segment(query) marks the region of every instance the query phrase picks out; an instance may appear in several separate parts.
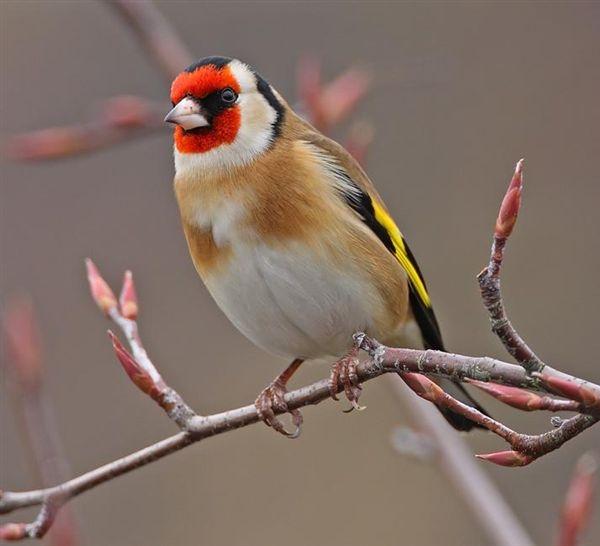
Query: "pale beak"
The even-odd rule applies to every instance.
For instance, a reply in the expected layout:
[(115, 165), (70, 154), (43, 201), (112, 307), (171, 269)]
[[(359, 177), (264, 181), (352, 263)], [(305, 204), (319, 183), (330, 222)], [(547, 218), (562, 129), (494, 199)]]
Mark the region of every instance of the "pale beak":
[(210, 125), (210, 123), (202, 113), (202, 110), (200, 105), (190, 97), (186, 97), (179, 102), (166, 116), (164, 119), (165, 122), (179, 125), (185, 130), (190, 130)]

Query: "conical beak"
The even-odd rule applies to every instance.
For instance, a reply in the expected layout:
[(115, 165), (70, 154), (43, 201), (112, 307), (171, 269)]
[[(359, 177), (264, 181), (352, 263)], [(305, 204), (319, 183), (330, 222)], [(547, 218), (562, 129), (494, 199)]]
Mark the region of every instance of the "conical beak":
[(190, 97), (186, 97), (179, 102), (166, 116), (164, 120), (167, 123), (177, 124), (186, 130), (190, 130), (210, 125), (210, 123), (202, 113), (202, 110), (200, 105)]

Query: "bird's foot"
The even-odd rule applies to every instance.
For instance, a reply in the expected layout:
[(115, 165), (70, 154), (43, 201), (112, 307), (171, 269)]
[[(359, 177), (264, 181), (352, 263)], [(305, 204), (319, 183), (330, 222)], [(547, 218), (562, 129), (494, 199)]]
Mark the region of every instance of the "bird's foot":
[(351, 408), (345, 412), (351, 411), (354, 409), (361, 411), (365, 409), (365, 406), (358, 405), (358, 401), (362, 392), (362, 387), (358, 379), (357, 371), (357, 367), (359, 363), (358, 354), (358, 350), (355, 346), (348, 354), (333, 364), (331, 368), (331, 373), (329, 381), (329, 388), (331, 397), (337, 401), (338, 384), (341, 383), (344, 389), (345, 396), (351, 404)]
[[(294, 439), (300, 436), (303, 419), (301, 412), (296, 409), (290, 411), (284, 397), (288, 391), (284, 383), (279, 380), (275, 380), (259, 394), (255, 402), (255, 406), (260, 419), (268, 426), (290, 439)], [(290, 413), (295, 430), (291, 432), (288, 431), (280, 420), (276, 417), (275, 412)]]

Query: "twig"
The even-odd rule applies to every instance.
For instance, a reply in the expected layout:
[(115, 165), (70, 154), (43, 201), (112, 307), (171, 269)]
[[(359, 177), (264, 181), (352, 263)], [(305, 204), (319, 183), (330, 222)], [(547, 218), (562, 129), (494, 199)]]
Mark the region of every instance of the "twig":
[(579, 415), (561, 422), (560, 426), (553, 430), (539, 435), (529, 435), (518, 433), (502, 423), (482, 413), (474, 407), (465, 404), (448, 395), (445, 391), (430, 379), (418, 373), (409, 373), (401, 372), (400, 376), (413, 391), (423, 398), (442, 408), (446, 408), (463, 416), (489, 430), (502, 438), (510, 444), (513, 450), (476, 456), (480, 458), (504, 466), (524, 466), (541, 456), (553, 451), (597, 422), (600, 417), (589, 415)]
[[(321, 79), (321, 65), (317, 59), (306, 57), (299, 62), (297, 73), (297, 82), (298, 96), (301, 103), (300, 108), (304, 110), (306, 116), (315, 127), (323, 132), (330, 132), (334, 126), (338, 125), (352, 113), (366, 94), (370, 86), (370, 77), (365, 70), (357, 68), (347, 69), (330, 82), (323, 85)], [(370, 138), (367, 138), (366, 146), (370, 143)]]
[(147, 354), (139, 335), (137, 322), (138, 306), (136, 293), (131, 272), (126, 271), (120, 297), (118, 302), (112, 291), (91, 260), (87, 258), (86, 263), (87, 275), (91, 293), (94, 300), (103, 313), (113, 321), (123, 332), (131, 348), (133, 355), (129, 353), (114, 334), (109, 330), (109, 336), (118, 359), (129, 377), (138, 388), (153, 399), (182, 430), (186, 429), (191, 418), (197, 415), (187, 404), (176, 391), (167, 385)]
[[(128, 456), (108, 464), (55, 487), (27, 492), (5, 492), (0, 502), (0, 513), (6, 513), (18, 508), (46, 503), (55, 507), (63, 504), (73, 497), (98, 485), (206, 438), (253, 424), (260, 420), (254, 405), (244, 407), (205, 417), (195, 416), (188, 421), (185, 431)], [(388, 349), (363, 335), (358, 335), (357, 342), (361, 347), (369, 349), (374, 358), (358, 365), (357, 375), (359, 382), (366, 382), (386, 373), (397, 373), (402, 370), (453, 377), (480, 377), (486, 368), (495, 368), (494, 376), (498, 376), (498, 369), (504, 370), (509, 381), (517, 375), (513, 371), (524, 372), (520, 366), (496, 361), (432, 351), (418, 351), (406, 349)], [(317, 404), (329, 398), (329, 379), (325, 379), (289, 393), (285, 397), (288, 408), (294, 409)], [(577, 434), (552, 435), (552, 431), (538, 436), (523, 435), (523, 448), (530, 444), (532, 452), (539, 456), (556, 448)], [(343, 386), (338, 384), (338, 392), (343, 391)]]
[(151, 59), (155, 61), (163, 73), (168, 84), (186, 67), (193, 62), (193, 56), (178, 34), (151, 1), (142, 0), (104, 0), (108, 5), (116, 10), (129, 27), (133, 30)]
[(559, 531), (557, 539), (557, 546), (575, 546), (578, 542), (589, 521), (593, 503), (596, 475), (598, 468), (598, 462), (596, 456), (591, 453), (586, 453), (578, 460), (565, 499), (559, 523)]
[(522, 170), (524, 160), (520, 159), (516, 166), (514, 174), (500, 208), (495, 228), (489, 264), (478, 276), (478, 280), (484, 305), (489, 313), (493, 331), (499, 338), (510, 354), (529, 372), (539, 372), (544, 368), (544, 364), (520, 336), (508, 318), (505, 309), (501, 290), (500, 273), (504, 255), (505, 246), (515, 226), (520, 207), (523, 184)]
[[(41, 336), (34, 318), (33, 309), (30, 301), (21, 297), (10, 300), (3, 317), (3, 331), (6, 350), (3, 358), (14, 380), (16, 402), (23, 419), (23, 428), (36, 472), (42, 485), (47, 486), (67, 479), (69, 472), (53, 410), (43, 389), (44, 379)], [(39, 528), (48, 528), (54, 523), (50, 539), (52, 544), (63, 546), (74, 546), (79, 543), (78, 525), (72, 511), (64, 510), (57, 521), (53, 521), (54, 514), (46, 510), (38, 523)]]
[(35, 131), (16, 136), (9, 141), (6, 150), (7, 154), (14, 159), (26, 161), (34, 161), (60, 159), (101, 149), (164, 129), (163, 117), (165, 108), (149, 100), (134, 96), (120, 96), (107, 100), (102, 106), (99, 113), (90, 121), (68, 126), (53, 127)]

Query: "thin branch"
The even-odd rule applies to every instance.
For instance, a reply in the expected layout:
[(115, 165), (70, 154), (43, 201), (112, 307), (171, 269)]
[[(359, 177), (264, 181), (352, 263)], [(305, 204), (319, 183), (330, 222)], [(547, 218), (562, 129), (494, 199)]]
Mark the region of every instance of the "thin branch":
[(186, 67), (193, 63), (193, 56), (171, 24), (162, 15), (152, 2), (144, 0), (105, 0), (105, 2), (119, 14), (123, 20), (135, 34), (151, 59), (155, 61), (163, 74), (168, 84)]
[(557, 546), (575, 546), (579, 540), (589, 522), (592, 509), (598, 463), (596, 455), (591, 453), (585, 453), (577, 462), (564, 502), (559, 523), (559, 532), (557, 538)]
[(539, 372), (544, 368), (544, 364), (517, 332), (507, 316), (503, 301), (501, 289), (500, 275), (506, 243), (514, 228), (520, 208), (523, 183), (522, 169), (524, 160), (522, 158), (517, 164), (511, 182), (501, 205), (495, 228), (493, 241), (489, 264), (478, 276), (478, 280), (484, 305), (489, 313), (493, 332), (497, 335), (509, 353), (529, 372)]
[(109, 331), (109, 335), (117, 357), (128, 376), (137, 387), (152, 398), (182, 430), (186, 429), (191, 419), (197, 415), (174, 389), (168, 386), (149, 357), (140, 337), (137, 323), (138, 307), (137, 297), (131, 271), (126, 271), (120, 297), (119, 302), (91, 259), (86, 259), (86, 265), (88, 280), (92, 297), (102, 312), (117, 325), (126, 337), (133, 354), (129, 353), (115, 335)]
[[(6, 492), (0, 500), (0, 513), (6, 513), (18, 508), (46, 503), (55, 506), (60, 506), (72, 498), (100, 484), (154, 461), (200, 440), (254, 424), (260, 420), (254, 405), (244, 407), (205, 417), (197, 416), (190, 419), (185, 431), (128, 456), (108, 464), (55, 487), (41, 490), (24, 492)], [(480, 378), (485, 368), (494, 368), (492, 375), (498, 376), (498, 369), (504, 370), (509, 381), (518, 376), (514, 371), (524, 372), (520, 366), (496, 361), (459, 355), (451, 355), (435, 351), (418, 351), (406, 349), (389, 349), (363, 335), (357, 335), (357, 345), (369, 350), (373, 358), (358, 365), (357, 375), (359, 382), (366, 382), (386, 373), (410, 372), (427, 373), (442, 376)], [(520, 440), (519, 447), (537, 457), (554, 449), (586, 428), (565, 425), (566, 429), (557, 434), (553, 431), (537, 436), (519, 435)], [(285, 397), (289, 410), (317, 404), (329, 398), (329, 379), (325, 379), (289, 393)], [(343, 385), (338, 384), (337, 392), (343, 392)], [(589, 421), (598, 419), (590, 416), (582, 416)]]
[[(19, 297), (9, 300), (2, 318), (3, 336), (6, 345), (3, 360), (14, 380), (15, 400), (17, 408), (23, 419), (23, 427), (25, 442), (30, 452), (33, 465), (41, 483), (46, 486), (65, 480), (70, 473), (56, 422), (52, 405), (49, 401), (44, 389), (43, 349), (39, 329), (35, 320), (31, 302), (28, 298)], [(64, 510), (59, 518), (55, 523), (51, 511), (45, 510), (36, 526), (47, 528), (53, 525), (50, 542), (62, 546), (74, 546), (79, 543), (78, 525), (72, 511)]]
[(165, 108), (150, 100), (134, 96), (118, 96), (105, 101), (96, 116), (89, 121), (72, 125), (47, 128), (19, 135), (9, 140), (6, 149), (7, 156), (20, 161), (36, 161), (60, 159), (102, 149), (120, 143), (165, 129), (163, 120)]

